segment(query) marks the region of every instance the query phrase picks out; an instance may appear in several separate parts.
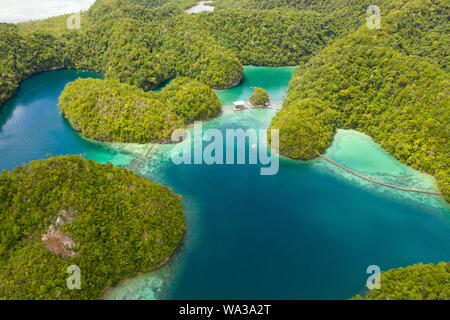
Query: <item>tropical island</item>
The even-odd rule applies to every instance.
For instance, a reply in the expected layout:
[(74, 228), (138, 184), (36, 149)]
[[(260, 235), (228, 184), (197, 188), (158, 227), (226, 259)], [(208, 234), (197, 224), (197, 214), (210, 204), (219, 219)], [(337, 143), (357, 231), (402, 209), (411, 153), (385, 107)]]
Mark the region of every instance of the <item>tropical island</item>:
[[(196, 120), (207, 120), (220, 115), (221, 105), (213, 89), (226, 89), (237, 85), (243, 78), (243, 65), (298, 66), (282, 109), (273, 119), (270, 129), (280, 129), (280, 153), (292, 159), (309, 160), (324, 152), (331, 143), (337, 128), (356, 129), (369, 135), (391, 154), (404, 163), (434, 176), (446, 200), (450, 201), (449, 128), (448, 24), (442, 23), (448, 18), (447, 5), (443, 0), (380, 0), (378, 5), (383, 7), (382, 29), (369, 29), (365, 24), (369, 1), (345, 0), (321, 1), (243, 0), (215, 0), (213, 12), (190, 15), (184, 11), (197, 1), (153, 0), (99, 0), (88, 10), (81, 13), (82, 28), (73, 30), (66, 28), (67, 15), (19, 24), (0, 24), (0, 105), (12, 97), (22, 80), (38, 72), (59, 68), (90, 70), (105, 74), (106, 80), (80, 79), (68, 85), (60, 97), (59, 107), (74, 129), (87, 138), (109, 142), (167, 143), (174, 129), (185, 127)], [(125, 277), (156, 268), (165, 262), (176, 248), (184, 233), (184, 219), (179, 199), (169, 190), (124, 169), (101, 165), (75, 156), (65, 156), (36, 162), (0, 174), (1, 250), (0, 296), (12, 299), (97, 299), (103, 290)], [(448, 276), (448, 263), (435, 266), (415, 266), (386, 272), (383, 277), (394, 284), (386, 289), (392, 291), (399, 282), (409, 288), (420, 286), (422, 279), (432, 275), (425, 293), (411, 289), (412, 294), (370, 293), (367, 298), (413, 298), (448, 299), (448, 289), (440, 286)], [(88, 289), (60, 292), (65, 286), (65, 268), (75, 263), (83, 270), (89, 270)], [(252, 104), (268, 103), (269, 96), (257, 87)], [(170, 80), (170, 84), (159, 93), (150, 91)], [(32, 261), (37, 259), (45, 263), (46, 271)], [(119, 242), (123, 250), (115, 251)]]
[(266, 90), (262, 89), (264, 88), (255, 87), (254, 89), (254, 93), (252, 94), (250, 98), (250, 102), (252, 106), (257, 108), (260, 107), (265, 107), (269, 104), (270, 100), (269, 96)]
[(86, 79), (79, 79), (67, 85), (59, 100), (59, 108), (75, 130), (79, 131), (84, 136), (91, 139), (100, 141), (134, 143), (167, 143), (171, 141), (171, 137), (174, 130), (183, 128), (197, 120), (209, 120), (221, 113), (221, 104), (214, 91), (208, 86), (194, 79), (180, 77), (175, 79), (163, 89), (161, 93), (147, 92), (133, 85), (123, 84), (116, 80)]
[[(7, 171), (0, 172), (0, 221), (1, 249), (0, 297), (10, 299), (98, 299), (106, 288), (114, 285), (121, 279), (160, 267), (166, 263), (181, 241), (185, 231), (185, 220), (181, 203), (181, 197), (170, 190), (123, 168), (104, 165), (76, 156), (57, 156), (45, 160), (33, 161), (11, 172)], [(66, 284), (68, 275), (66, 269), (72, 265), (79, 266), (83, 282), (80, 290), (69, 290)]]

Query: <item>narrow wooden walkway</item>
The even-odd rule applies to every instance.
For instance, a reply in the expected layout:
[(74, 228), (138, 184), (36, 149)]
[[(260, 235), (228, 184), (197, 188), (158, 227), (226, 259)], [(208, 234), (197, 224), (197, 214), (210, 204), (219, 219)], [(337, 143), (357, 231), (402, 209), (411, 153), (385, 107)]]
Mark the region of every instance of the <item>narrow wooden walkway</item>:
[(388, 184), (374, 180), (370, 178), (360, 174), (354, 171), (343, 166), (329, 158), (319, 153), (318, 154), (319, 156), (324, 159), (348, 172), (349, 172), (359, 177), (372, 182), (378, 184), (388, 187), (405, 191), (415, 192), (429, 194), (442, 195), (442, 193), (440, 192), (436, 192), (423, 190), (407, 188), (397, 186)]

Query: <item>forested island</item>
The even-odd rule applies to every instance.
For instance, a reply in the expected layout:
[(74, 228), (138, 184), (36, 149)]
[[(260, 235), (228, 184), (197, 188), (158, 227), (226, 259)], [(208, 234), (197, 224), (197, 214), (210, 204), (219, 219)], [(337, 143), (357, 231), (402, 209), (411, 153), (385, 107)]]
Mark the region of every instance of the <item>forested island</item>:
[(252, 94), (250, 98), (250, 102), (253, 106), (257, 107), (264, 106), (270, 102), (270, 98), (266, 90), (262, 89), (264, 88), (255, 87), (254, 89), (254, 93)]
[[(74, 129), (93, 140), (144, 143), (166, 143), (174, 129), (185, 127), (196, 120), (207, 120), (220, 115), (221, 105), (213, 89), (225, 89), (238, 85), (243, 76), (243, 65), (278, 66), (298, 66), (282, 109), (273, 119), (270, 129), (280, 129), (280, 154), (295, 159), (308, 160), (325, 151), (339, 128), (359, 130), (369, 135), (386, 150), (402, 162), (434, 176), (446, 200), (450, 201), (449, 130), (449, 49), (448, 3), (443, 0), (381, 0), (376, 4), (383, 9), (382, 29), (370, 29), (365, 25), (370, 1), (348, 0), (313, 1), (261, 0), (215, 0), (215, 12), (188, 14), (184, 11), (197, 1), (155, 0), (97, 0), (89, 10), (81, 13), (81, 28), (73, 30), (66, 28), (67, 15), (18, 24), (0, 24), (0, 105), (13, 96), (22, 80), (35, 73), (58, 68), (70, 68), (96, 71), (104, 74), (106, 80), (80, 79), (68, 85), (60, 97), (59, 107)], [(185, 226), (180, 200), (171, 191), (124, 169), (98, 164), (73, 155), (38, 161), (0, 174), (1, 255), (0, 296), (12, 299), (97, 299), (103, 290), (125, 277), (156, 268), (165, 262), (181, 240)], [(448, 299), (448, 288), (439, 285), (448, 280), (448, 263), (413, 267), (385, 272), (386, 291), (367, 294), (366, 298), (387, 299), (414, 298)], [(89, 286), (82, 290), (64, 291), (67, 265), (78, 264), (85, 272)], [(268, 97), (260, 90), (254, 101), (267, 101)], [(160, 93), (150, 91), (172, 79)], [(417, 289), (424, 278), (427, 284), (425, 291)], [(409, 289), (396, 293), (399, 283)], [(54, 246), (54, 235), (59, 237), (59, 246)]]
[[(180, 197), (170, 190), (123, 168), (104, 165), (76, 156), (57, 156), (45, 160), (33, 161), (26, 165), (15, 168), (13, 172), (3, 171), (0, 175), (0, 234), (1, 238), (0, 257), (0, 298), (15, 299), (98, 299), (106, 288), (115, 285), (120, 279), (157, 268), (165, 264), (180, 242), (185, 231), (185, 220)], [(69, 290), (66, 284), (68, 276), (66, 269), (72, 265), (79, 266), (83, 284), (79, 290)]]
[[(183, 10), (196, 2), (171, 0), (97, 0), (89, 10), (81, 13), (81, 29), (69, 29), (65, 26), (68, 15), (18, 24), (0, 24), (1, 58), (1, 71), (3, 76), (0, 80), (1, 104), (14, 93), (20, 81), (31, 74), (56, 67), (87, 69), (105, 74), (107, 79), (116, 79), (139, 87), (147, 91), (177, 76), (188, 76), (203, 82), (215, 89), (229, 88), (239, 83), (243, 73), (242, 64), (274, 66), (299, 65), (349, 29), (364, 23), (366, 6), (355, 1), (355, 7), (344, 12), (324, 14), (325, 8), (317, 11), (305, 3), (304, 10), (287, 10), (283, 4), (273, 10), (260, 10), (240, 8), (197, 14), (188, 14)], [(358, 16), (345, 16), (352, 11), (359, 12)]]
[[(186, 76), (204, 83), (215, 89), (229, 88), (239, 83), (243, 73), (242, 64), (274, 66), (300, 65), (291, 85), (283, 110), (273, 120), (271, 127), (280, 129), (280, 153), (288, 157), (305, 160), (312, 158), (330, 146), (336, 128), (351, 128), (365, 132), (402, 162), (434, 176), (448, 202), (450, 191), (450, 170), (448, 164), (449, 137), (448, 50), (448, 25), (440, 22), (447, 18), (448, 6), (443, 0), (381, 1), (378, 5), (383, 7), (383, 28), (370, 30), (365, 24), (369, 2), (335, 0), (331, 1), (252, 1), (216, 0), (214, 4), (218, 11), (189, 15), (183, 10), (192, 5), (193, 1), (153, 0), (99, 0), (81, 16), (82, 26), (78, 31), (65, 28), (67, 15), (28, 23), (0, 24), (1, 52), (0, 104), (12, 96), (21, 80), (35, 72), (62, 67), (93, 70), (105, 74), (107, 80), (116, 80), (148, 91), (177, 76)], [(164, 127), (156, 126), (152, 136), (129, 138), (130, 132), (99, 137), (108, 141), (163, 141), (167, 136), (166, 129), (176, 123), (172, 118)], [(91, 129), (88, 137), (96, 137)]]
[(173, 131), (187, 126), (197, 120), (209, 120), (221, 113), (221, 104), (214, 91), (208, 86), (196, 80), (181, 77), (175, 79), (163, 89), (161, 93), (147, 92), (133, 85), (123, 84), (116, 80), (86, 79), (79, 79), (67, 85), (60, 97), (59, 104), (60, 110), (69, 121), (74, 129), (82, 133), (85, 137), (101, 141), (133, 143), (165, 143), (170, 142)]

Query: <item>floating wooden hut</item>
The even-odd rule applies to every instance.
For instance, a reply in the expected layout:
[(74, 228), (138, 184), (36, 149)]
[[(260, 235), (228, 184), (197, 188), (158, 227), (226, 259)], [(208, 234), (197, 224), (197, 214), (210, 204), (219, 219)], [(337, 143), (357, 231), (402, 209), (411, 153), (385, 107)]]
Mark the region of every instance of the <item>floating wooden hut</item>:
[(241, 100), (239, 101), (233, 102), (233, 108), (235, 111), (245, 109), (243, 108), (247, 108), (246, 102)]

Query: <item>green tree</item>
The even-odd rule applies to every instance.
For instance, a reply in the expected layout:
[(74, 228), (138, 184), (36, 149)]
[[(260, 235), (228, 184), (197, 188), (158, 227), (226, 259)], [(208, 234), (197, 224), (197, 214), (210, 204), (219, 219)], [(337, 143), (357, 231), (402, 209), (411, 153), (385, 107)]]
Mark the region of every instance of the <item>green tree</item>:
[(268, 104), (270, 101), (269, 95), (268, 95), (267, 91), (261, 88), (256, 87), (254, 88), (254, 92), (251, 96), (250, 99), (250, 103), (255, 106), (260, 106)]

